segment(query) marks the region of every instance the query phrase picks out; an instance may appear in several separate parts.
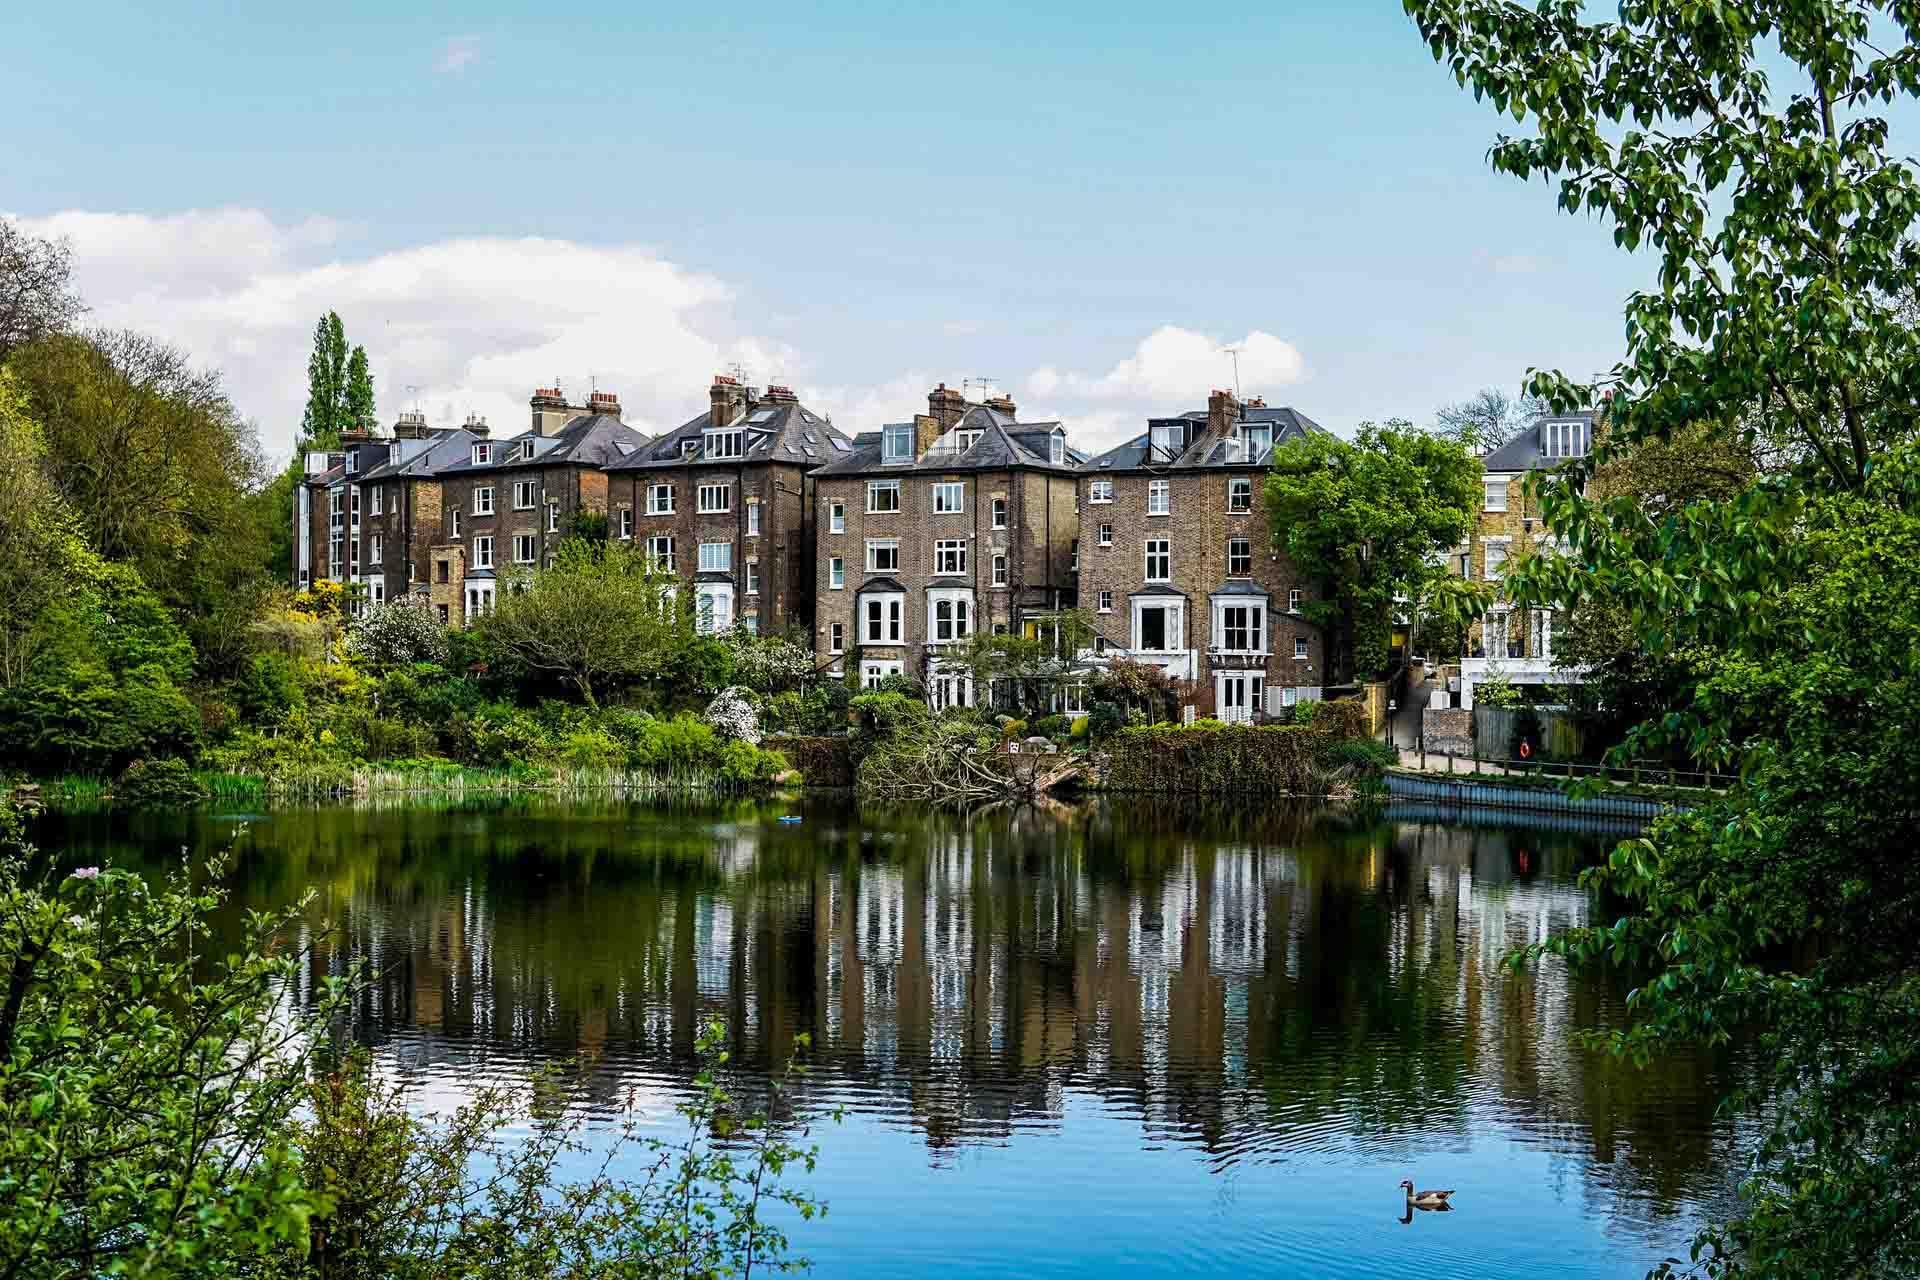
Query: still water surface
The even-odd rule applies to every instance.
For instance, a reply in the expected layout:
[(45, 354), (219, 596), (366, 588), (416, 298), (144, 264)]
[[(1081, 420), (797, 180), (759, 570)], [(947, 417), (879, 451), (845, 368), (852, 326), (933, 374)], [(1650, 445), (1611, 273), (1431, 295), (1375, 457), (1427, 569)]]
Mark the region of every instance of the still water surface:
[[(1554, 964), (1519, 978), (1502, 968), (1502, 954), (1598, 909), (1574, 878), (1614, 837), (1429, 813), (1286, 809), (1249, 816), (1125, 803), (959, 817), (860, 810), (834, 799), (692, 807), (518, 799), (433, 807), (343, 808), (137, 820), (47, 819), (42, 843), (130, 864), (241, 840), (233, 907), (287, 904), (311, 887), (341, 932), (322, 964), (370, 960), (382, 975), (354, 1019), (381, 1062), (443, 1106), (476, 1079), (521, 1078), (543, 1059), (593, 1053), (595, 1100), (609, 1115), (632, 1090), (665, 1113), (688, 1077), (696, 1026), (711, 1016), (728, 1022), (746, 1090), (787, 1057), (800, 1031), (814, 1040), (798, 1110), (811, 1118), (844, 1107), (843, 1122), (814, 1124), (828, 1218), (795, 1230), (821, 1277), (1392, 1276), (1633, 1276), (1684, 1245), (1694, 1223), (1729, 1194), (1738, 1137), (1712, 1106), (1736, 1065), (1701, 1054), (1640, 1072), (1579, 1048), (1574, 1032), (1618, 1022), (1624, 984), (1571, 979)], [(1457, 1212), (1401, 1220), (1400, 1178), (1457, 1189)]]

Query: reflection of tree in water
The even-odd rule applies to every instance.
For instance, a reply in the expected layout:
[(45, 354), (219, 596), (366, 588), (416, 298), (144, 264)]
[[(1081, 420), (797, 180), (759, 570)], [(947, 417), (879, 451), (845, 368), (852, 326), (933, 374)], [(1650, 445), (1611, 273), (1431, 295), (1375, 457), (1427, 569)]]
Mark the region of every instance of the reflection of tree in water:
[[(1500, 962), (1510, 948), (1584, 919), (1591, 906), (1573, 876), (1602, 843), (1572, 834), (1410, 822), (1297, 806), (1260, 810), (1099, 803), (1077, 811), (1002, 810), (972, 817), (855, 813), (835, 802), (808, 802), (803, 825), (777, 826), (765, 806), (564, 805), (537, 799), (445, 809), (340, 809), (271, 815), (252, 835), (233, 907), (290, 901), (310, 885), (341, 931), (312, 982), (365, 960), (381, 975), (354, 1013), (352, 1032), (419, 1072), (504, 1055), (597, 1054), (593, 1091), (609, 1104), (635, 1081), (670, 1090), (686, 1075), (699, 1022), (725, 1018), (746, 1088), (788, 1057), (801, 1031), (814, 1037), (813, 1074), (801, 1093), (913, 1124), (935, 1155), (1060, 1121), (1069, 1089), (1132, 1112), (1153, 1135), (1203, 1150), (1221, 1167), (1251, 1156), (1347, 1147), (1392, 1156), (1497, 1124), (1532, 1137), (1650, 1216), (1669, 1211), (1715, 1185), (1729, 1139), (1709, 1122), (1717, 1064), (1681, 1055), (1648, 1074), (1576, 1047), (1573, 1032), (1621, 1019), (1621, 987), (1569, 980), (1555, 968), (1515, 977)], [(202, 818), (166, 828), (89, 826), (73, 836), (114, 852), (223, 841), (228, 825)]]

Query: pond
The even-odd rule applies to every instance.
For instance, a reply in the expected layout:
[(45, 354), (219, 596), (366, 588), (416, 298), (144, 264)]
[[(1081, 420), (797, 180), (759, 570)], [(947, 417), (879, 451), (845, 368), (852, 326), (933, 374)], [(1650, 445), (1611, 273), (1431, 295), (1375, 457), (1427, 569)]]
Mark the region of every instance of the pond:
[[(842, 1122), (813, 1124), (822, 1162), (810, 1185), (832, 1208), (795, 1237), (822, 1277), (1343, 1276), (1633, 1276), (1684, 1246), (1701, 1215), (1724, 1208), (1739, 1160), (1739, 1135), (1713, 1105), (1739, 1064), (1699, 1053), (1638, 1071), (1580, 1047), (1576, 1031), (1618, 1024), (1626, 985), (1570, 977), (1553, 963), (1516, 977), (1501, 965), (1510, 948), (1586, 920), (1597, 906), (1574, 878), (1618, 836), (1437, 812), (1299, 807), (1248, 813), (1127, 802), (954, 816), (865, 811), (840, 798), (674, 805), (523, 798), (151, 818), (45, 817), (35, 838), (86, 860), (139, 864), (240, 840), (233, 907), (287, 904), (310, 888), (340, 931), (327, 963), (368, 959), (381, 973), (354, 1022), (383, 1065), (443, 1104), (477, 1079), (522, 1078), (542, 1060), (593, 1053), (593, 1095), (609, 1116), (628, 1094), (669, 1101), (685, 1086), (699, 1022), (724, 1018), (742, 1071), (763, 1076), (786, 1059), (800, 1031), (814, 1039), (798, 1109), (813, 1118), (843, 1107)], [(1403, 1219), (1399, 1179), (1457, 1189), (1455, 1212)]]

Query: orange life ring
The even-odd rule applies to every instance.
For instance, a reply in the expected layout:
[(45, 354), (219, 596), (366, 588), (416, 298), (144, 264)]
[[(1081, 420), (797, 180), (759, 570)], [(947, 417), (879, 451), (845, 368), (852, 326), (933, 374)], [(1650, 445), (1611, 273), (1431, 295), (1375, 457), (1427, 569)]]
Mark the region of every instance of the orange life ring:
[(1519, 746), (1519, 754), (1522, 759), (1528, 759), (1531, 755), (1531, 751), (1530, 744), (1523, 740)]

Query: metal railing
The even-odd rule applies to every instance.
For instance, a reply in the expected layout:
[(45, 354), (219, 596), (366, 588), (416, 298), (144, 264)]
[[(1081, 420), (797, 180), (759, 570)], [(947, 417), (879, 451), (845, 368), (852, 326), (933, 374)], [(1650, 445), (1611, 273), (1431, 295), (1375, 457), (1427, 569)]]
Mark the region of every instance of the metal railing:
[(1657, 761), (1644, 761), (1625, 766), (1518, 757), (1460, 756), (1427, 751), (1423, 734), (1411, 754), (1417, 754), (1421, 771), (1548, 780), (1560, 779), (1595, 778), (1619, 784), (1687, 789), (1725, 790), (1739, 781), (1737, 775), (1680, 767)]

